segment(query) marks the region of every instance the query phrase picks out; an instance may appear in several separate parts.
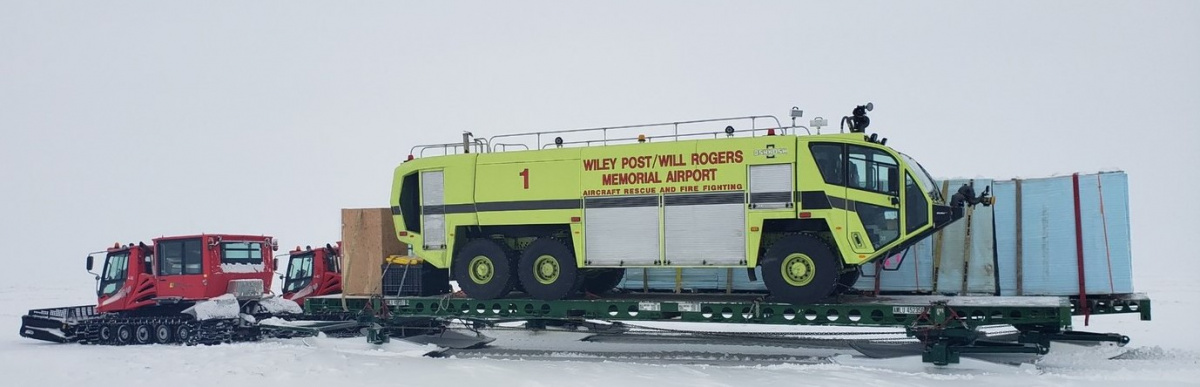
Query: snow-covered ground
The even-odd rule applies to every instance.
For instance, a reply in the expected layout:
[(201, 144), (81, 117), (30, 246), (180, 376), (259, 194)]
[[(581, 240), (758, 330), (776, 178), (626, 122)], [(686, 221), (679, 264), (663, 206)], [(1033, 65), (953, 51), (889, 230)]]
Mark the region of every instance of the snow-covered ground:
[(203, 385), (244, 386), (260, 385), (323, 386), (351, 383), (361, 386), (383, 385), (546, 386), (685, 386), (822, 385), (889, 386), (920, 385), (1046, 385), (1129, 386), (1131, 382), (1151, 382), (1155, 385), (1200, 385), (1200, 340), (1191, 330), (1191, 297), (1200, 292), (1200, 285), (1185, 280), (1171, 281), (1168, 276), (1144, 287), (1154, 300), (1154, 322), (1141, 322), (1134, 316), (1093, 317), (1090, 328), (1078, 321), (1076, 329), (1129, 334), (1133, 339), (1128, 352), (1116, 360), (1098, 360), (1089, 352), (1053, 352), (1035, 366), (1013, 367), (968, 360), (957, 366), (941, 367), (927, 366), (912, 358), (881, 360), (853, 358), (848, 350), (832, 364), (761, 364), (711, 365), (654, 364), (642, 361), (597, 361), (564, 354), (562, 360), (546, 361), (422, 357), (436, 348), (397, 341), (376, 348), (361, 338), (340, 339), (326, 338), (295, 339), (205, 347), (155, 346), (108, 347), (50, 344), (21, 338), (16, 334), (20, 316), (29, 308), (88, 304), (92, 285), (85, 278), (68, 285), (16, 285), (0, 288), (0, 321), (7, 321), (8, 333), (0, 336), (0, 373), (11, 386), (56, 386), (79, 385), (120, 386)]

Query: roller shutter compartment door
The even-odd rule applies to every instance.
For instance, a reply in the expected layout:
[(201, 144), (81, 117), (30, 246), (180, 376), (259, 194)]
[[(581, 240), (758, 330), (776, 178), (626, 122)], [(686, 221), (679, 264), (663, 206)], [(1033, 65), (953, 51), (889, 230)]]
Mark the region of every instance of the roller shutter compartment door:
[(445, 248), (446, 239), (444, 193), (444, 180), (443, 171), (426, 171), (421, 173), (422, 229), (423, 245), (426, 250), (440, 250)]
[(750, 209), (767, 209), (788, 208), (792, 206), (793, 200), (792, 196), (794, 189), (792, 164), (753, 165), (749, 167)]
[(621, 197), (608, 197), (586, 198), (584, 202), (584, 227), (586, 259), (589, 266), (645, 266), (654, 265), (659, 259), (659, 237), (660, 213), (659, 198), (655, 196), (625, 196)]
[(741, 191), (731, 192), (668, 195), (664, 197), (666, 259), (671, 266), (738, 265), (744, 264), (746, 247), (745, 243), (745, 193)]

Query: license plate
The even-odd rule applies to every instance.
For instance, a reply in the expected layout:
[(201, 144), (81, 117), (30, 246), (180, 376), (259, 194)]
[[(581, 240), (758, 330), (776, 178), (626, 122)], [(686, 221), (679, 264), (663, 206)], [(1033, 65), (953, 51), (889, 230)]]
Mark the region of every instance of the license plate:
[(661, 311), (661, 303), (655, 302), (638, 302), (638, 310), (643, 311), (656, 312)]
[(893, 306), (893, 314), (920, 314), (925, 311), (925, 307), (898, 306)]

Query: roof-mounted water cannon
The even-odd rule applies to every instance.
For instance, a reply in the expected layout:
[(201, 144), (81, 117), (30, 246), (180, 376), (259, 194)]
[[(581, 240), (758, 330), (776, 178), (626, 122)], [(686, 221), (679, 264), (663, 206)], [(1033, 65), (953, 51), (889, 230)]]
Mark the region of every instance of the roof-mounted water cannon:
[(843, 117), (841, 124), (843, 130), (848, 126), (851, 133), (863, 133), (870, 123), (870, 121), (866, 114), (868, 112), (873, 110), (873, 103), (868, 102), (866, 105), (858, 105), (852, 112), (852, 116)]

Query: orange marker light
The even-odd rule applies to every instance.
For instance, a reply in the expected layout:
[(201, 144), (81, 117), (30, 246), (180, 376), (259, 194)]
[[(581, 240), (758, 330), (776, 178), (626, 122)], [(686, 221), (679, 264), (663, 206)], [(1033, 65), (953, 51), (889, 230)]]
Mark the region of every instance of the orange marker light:
[(752, 226), (751, 228), (751, 232), (757, 232), (761, 229), (760, 228), (756, 226)]
[(811, 218), (811, 212), (800, 212), (798, 217), (802, 219), (806, 219)]
[(408, 236), (408, 232), (406, 231), (402, 231), (398, 232), (398, 234), (400, 237), (404, 237)]
[(581, 217), (571, 217), (571, 222), (576, 223), (580, 222), (581, 221)]

